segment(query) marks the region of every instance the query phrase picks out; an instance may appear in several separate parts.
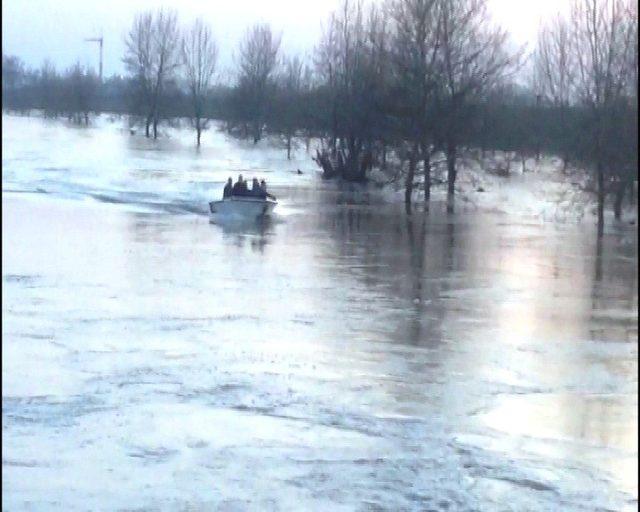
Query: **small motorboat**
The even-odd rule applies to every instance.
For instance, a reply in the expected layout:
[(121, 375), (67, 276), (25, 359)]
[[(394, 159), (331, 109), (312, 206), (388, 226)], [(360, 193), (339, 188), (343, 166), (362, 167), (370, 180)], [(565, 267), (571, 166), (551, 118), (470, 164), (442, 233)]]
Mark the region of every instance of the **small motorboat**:
[(269, 216), (277, 204), (277, 201), (269, 197), (264, 198), (247, 196), (231, 196), (218, 201), (213, 201), (209, 203), (210, 213), (210, 217), (219, 216), (228, 216), (250, 218)]

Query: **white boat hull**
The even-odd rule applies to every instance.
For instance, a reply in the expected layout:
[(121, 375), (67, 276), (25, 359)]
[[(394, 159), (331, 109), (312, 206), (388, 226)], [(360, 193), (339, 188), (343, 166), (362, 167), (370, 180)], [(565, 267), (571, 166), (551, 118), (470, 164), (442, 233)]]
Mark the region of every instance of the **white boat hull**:
[(264, 199), (251, 197), (238, 197), (234, 196), (220, 201), (214, 201), (209, 203), (211, 217), (222, 216), (228, 216), (248, 218), (252, 218), (270, 215), (278, 202), (268, 198)]

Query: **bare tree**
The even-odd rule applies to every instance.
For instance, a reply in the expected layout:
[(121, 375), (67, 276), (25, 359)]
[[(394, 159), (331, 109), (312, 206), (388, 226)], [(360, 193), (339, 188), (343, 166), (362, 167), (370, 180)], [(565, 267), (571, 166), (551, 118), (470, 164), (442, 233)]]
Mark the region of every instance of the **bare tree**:
[[(565, 139), (569, 129), (567, 115), (567, 111), (571, 102), (571, 98), (574, 87), (576, 68), (576, 63), (571, 47), (571, 37), (570, 28), (566, 20), (558, 15), (550, 24), (542, 28), (538, 36), (537, 46), (534, 55), (534, 79), (538, 94), (551, 102), (559, 113), (559, 136)], [(564, 150), (562, 155), (563, 163), (563, 171), (566, 171), (569, 160), (568, 151)]]
[(634, 59), (629, 52), (637, 52), (637, 30), (634, 30), (635, 23), (628, 23), (627, 17), (631, 11), (631, 3), (620, 0), (580, 0), (573, 3), (571, 14), (572, 48), (577, 68), (575, 88), (576, 94), (582, 105), (586, 106), (589, 112), (587, 144), (583, 147), (586, 157), (594, 163), (596, 179), (598, 234), (602, 235), (604, 223), (604, 205), (607, 192), (607, 180), (616, 175), (612, 171), (612, 164), (620, 165), (619, 152), (616, 148), (616, 142), (620, 136), (620, 116), (624, 114), (625, 102), (624, 96), (633, 80), (637, 89), (637, 71), (635, 78), (628, 63)]
[(22, 60), (16, 56), (11, 56), (3, 55), (2, 66), (2, 100), (3, 108), (6, 107), (15, 108), (17, 101), (17, 93), (20, 87), (22, 87), (25, 74), (25, 66)]
[(157, 138), (157, 127), (160, 117), (160, 100), (166, 84), (172, 77), (175, 70), (179, 64), (177, 16), (176, 11), (166, 11), (162, 9), (155, 12), (147, 12), (136, 16), (132, 27), (125, 39), (126, 53), (123, 60), (127, 69), (134, 77), (138, 84), (140, 98), (143, 103), (145, 122), (145, 135), (149, 137), (150, 126), (153, 125), (154, 138)]
[(519, 54), (513, 55), (508, 54), (505, 48), (507, 33), (502, 29), (491, 25), (487, 17), (486, 0), (437, 0), (440, 30), (438, 64), (441, 83), (438, 89), (438, 98), (441, 122), (441, 135), (447, 160), (448, 201), (447, 210), (453, 212), (456, 175), (456, 157), (461, 135), (468, 123), (468, 108), (472, 99), (479, 96), (500, 81), (519, 59)]
[(384, 18), (374, 4), (366, 14), (361, 2), (351, 3), (345, 0), (340, 10), (332, 15), (316, 53), (316, 68), (327, 97), (329, 116), (329, 141), (323, 141), (323, 148), (318, 151), (315, 160), (323, 169), (325, 177), (338, 176), (349, 181), (364, 181), (374, 162), (373, 152), (375, 139), (380, 137), (380, 129), (384, 116), (381, 104), (385, 93), (386, 78), (387, 28)]
[(287, 153), (287, 159), (290, 159), (293, 134), (295, 134), (296, 128), (303, 125), (302, 95), (310, 88), (310, 71), (304, 64), (303, 60), (298, 55), (284, 60), (283, 70), (277, 78), (277, 99), (275, 103), (277, 112), (272, 116), (274, 123), (286, 139)]
[(339, 55), (339, 36), (337, 16), (336, 13), (332, 13), (329, 18), (328, 25), (324, 27), (319, 45), (316, 49), (315, 62), (316, 73), (325, 92), (326, 101), (330, 106), (329, 119), (329, 127), (330, 137), (329, 146), (334, 153), (335, 151), (338, 134), (338, 76), (336, 68), (338, 63)]
[(409, 171), (406, 177), (405, 190), (405, 202), (407, 213), (411, 213), (411, 201), (418, 148), (422, 153), (424, 168), (424, 192), (425, 204), (427, 208), (430, 196), (431, 180), (431, 166), (430, 159), (433, 141), (433, 112), (438, 76), (436, 72), (436, 65), (439, 45), (440, 29), (436, 0), (396, 0), (392, 5), (393, 30), (392, 61), (396, 74), (395, 81), (401, 103), (400, 108), (395, 111), (401, 117), (406, 128), (404, 133), (413, 142), (409, 162)]
[(174, 71), (180, 64), (178, 47), (179, 37), (179, 33), (177, 23), (177, 15), (175, 11), (166, 11), (162, 9), (156, 12), (154, 35), (154, 39), (155, 75), (153, 94), (154, 114), (153, 123), (154, 139), (157, 138), (157, 127), (160, 116), (160, 110), (159, 106), (164, 88), (167, 82), (173, 78)]
[(200, 147), (201, 131), (208, 128), (208, 120), (205, 109), (205, 102), (216, 67), (218, 54), (218, 47), (213, 37), (211, 29), (201, 19), (197, 19), (189, 31), (182, 39), (182, 57), (185, 68), (187, 83), (191, 102), (193, 119), (197, 135), (197, 146)]
[(256, 24), (247, 31), (243, 40), (240, 44), (238, 52), (238, 64), (239, 68), (238, 89), (242, 92), (241, 96), (247, 105), (248, 120), (251, 125), (254, 144), (260, 140), (267, 115), (267, 107), (274, 90), (274, 73), (278, 64), (278, 56), (281, 40), (280, 36), (274, 36), (268, 24)]
[(625, 10), (625, 21), (631, 48), (627, 53), (625, 65), (626, 69), (625, 73), (627, 77), (626, 83), (627, 87), (626, 95), (630, 98), (632, 104), (637, 111), (638, 105), (638, 5), (636, 2), (628, 1)]
[(153, 117), (154, 106), (152, 101), (153, 81), (154, 74), (153, 69), (153, 12), (147, 12), (136, 15), (131, 29), (125, 38), (126, 52), (123, 61), (127, 69), (133, 76), (136, 86), (136, 97), (135, 106), (141, 109), (139, 113), (145, 117), (145, 136), (150, 137), (150, 127)]
[(90, 111), (95, 110), (95, 98), (98, 85), (98, 78), (93, 72), (84, 68), (78, 61), (67, 73), (65, 86), (67, 97), (67, 106), (69, 117), (79, 124), (83, 121), (86, 126), (89, 122), (89, 115)]
[(364, 84), (366, 88), (364, 95), (367, 101), (362, 105), (367, 113), (363, 120), (369, 128), (365, 133), (365, 148), (364, 161), (372, 167), (376, 166), (382, 169), (386, 168), (387, 147), (396, 138), (393, 133), (396, 127), (396, 122), (392, 118), (391, 104), (390, 99), (393, 93), (392, 84), (394, 80), (393, 71), (390, 60), (393, 56), (392, 51), (392, 28), (388, 18), (388, 13), (385, 6), (379, 8), (374, 4), (369, 8), (365, 28), (366, 33), (365, 48)]
[(618, 136), (615, 137), (616, 145), (613, 155), (618, 158), (613, 161), (611, 166), (614, 176), (614, 217), (619, 220), (622, 216), (622, 205), (626, 192), (632, 193), (634, 181), (638, 180), (638, 6), (636, 2), (627, 1), (625, 5), (623, 19), (625, 39), (629, 42), (630, 47), (625, 56), (624, 71), (625, 90), (623, 92), (623, 99), (620, 103), (621, 113), (616, 118), (619, 122)]
[(61, 100), (61, 96), (60, 77), (53, 64), (48, 58), (43, 63), (40, 69), (38, 79), (38, 95), (40, 99), (40, 107), (42, 108), (45, 117), (56, 117), (60, 114)]

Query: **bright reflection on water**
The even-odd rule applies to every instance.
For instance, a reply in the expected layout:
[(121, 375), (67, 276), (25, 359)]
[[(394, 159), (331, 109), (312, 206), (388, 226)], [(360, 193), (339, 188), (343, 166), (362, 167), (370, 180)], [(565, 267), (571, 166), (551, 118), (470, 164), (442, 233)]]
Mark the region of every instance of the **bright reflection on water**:
[[(448, 217), (437, 202), (429, 215), (407, 219), (401, 207), (373, 193), (365, 200), (317, 180), (302, 148), (290, 163), (281, 149), (255, 148), (209, 132), (198, 155), (190, 148), (191, 132), (154, 144), (106, 122), (100, 129), (83, 130), (3, 116), (3, 499), (10, 510), (59, 506), (66, 510), (160, 508), (207, 510), (581, 510), (637, 508), (637, 235), (632, 226), (613, 226), (599, 244), (590, 223), (545, 224), (528, 215), (510, 216), (467, 209)], [(203, 213), (231, 170), (266, 175), (281, 203), (273, 219), (259, 224), (211, 223)], [(306, 173), (298, 179), (291, 171), (299, 167)]]

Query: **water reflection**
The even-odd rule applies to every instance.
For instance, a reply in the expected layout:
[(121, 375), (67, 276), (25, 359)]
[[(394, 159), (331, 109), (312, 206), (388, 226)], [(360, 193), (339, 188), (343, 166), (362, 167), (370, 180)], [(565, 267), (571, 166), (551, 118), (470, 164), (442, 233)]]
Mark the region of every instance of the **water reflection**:
[(234, 217), (225, 218), (221, 217), (211, 221), (211, 224), (217, 226), (222, 229), (224, 241), (230, 241), (238, 247), (243, 247), (247, 241), (252, 250), (259, 253), (263, 253), (270, 242), (275, 223), (271, 217), (246, 218), (238, 217)]
[(637, 237), (630, 239), (624, 232), (616, 234), (607, 234), (601, 237), (594, 237), (592, 242), (594, 249), (592, 278), (590, 295), (591, 299), (589, 314), (591, 322), (591, 338), (612, 341), (623, 340), (632, 342), (637, 340), (637, 321), (638, 299), (637, 291), (638, 281), (637, 272), (630, 271), (637, 263)]
[(603, 240), (601, 236), (596, 236), (595, 261), (594, 286), (595, 290), (595, 284), (602, 281), (602, 252)]
[(442, 219), (428, 216), (408, 218), (396, 208), (379, 204), (369, 209), (354, 207), (340, 209), (336, 212), (319, 218), (320, 225), (334, 243), (340, 261), (348, 262), (348, 275), (362, 282), (373, 296), (390, 293), (401, 305), (398, 309), (384, 310), (392, 340), (413, 345), (435, 346), (443, 339), (442, 324), (447, 314), (446, 299), (442, 294), (446, 294), (450, 280), (448, 274), (456, 259), (455, 222), (443, 223)]
[(423, 288), (423, 282), (426, 236), (427, 238), (426, 220), (423, 216), (417, 228), (418, 234), (414, 233), (413, 218), (408, 216), (406, 221), (408, 246), (410, 256), (411, 278), (413, 284), (412, 291), (413, 313), (410, 320), (410, 327), (407, 329), (408, 333), (408, 342), (414, 345), (418, 345), (423, 338), (423, 324), (425, 320)]
[[(335, 243), (337, 252), (359, 271), (348, 275), (365, 284), (369, 294), (380, 293), (381, 288), (397, 297), (404, 306), (394, 314), (386, 314), (391, 341), (402, 344), (436, 348), (444, 341), (455, 344), (455, 356), (444, 357), (442, 349), (430, 355), (440, 372), (456, 373), (462, 371), (473, 382), (488, 381), (498, 385), (532, 388), (532, 393), (507, 394), (484, 419), (488, 425), (512, 435), (534, 439), (581, 440), (599, 448), (587, 455), (593, 467), (605, 467), (616, 475), (625, 470), (636, 449), (637, 415), (631, 414), (634, 405), (623, 398), (593, 396), (587, 390), (607, 386), (617, 390), (619, 379), (628, 377), (628, 358), (586, 353), (580, 343), (605, 339), (625, 342), (629, 337), (624, 327), (624, 316), (637, 316), (637, 292), (627, 285), (638, 281), (636, 270), (631, 262), (603, 251), (602, 239), (595, 246), (595, 272), (588, 271), (589, 248), (593, 247), (590, 233), (568, 232), (540, 225), (495, 224), (490, 217), (453, 215), (443, 218), (434, 213), (422, 218), (408, 218), (380, 205), (369, 210), (353, 207), (340, 210), (321, 224)], [(572, 443), (556, 452), (559, 458), (579, 460), (586, 450)], [(584, 387), (585, 393), (539, 395), (535, 389), (579, 390)], [(614, 477), (621, 487), (634, 492), (633, 474)], [(596, 450), (606, 448), (625, 450), (623, 457), (597, 455)], [(604, 320), (611, 326), (605, 336), (593, 329)], [(421, 363), (406, 361), (407, 368), (429, 370)], [(399, 394), (397, 400), (405, 401), (407, 388), (387, 391)], [(591, 287), (595, 301), (584, 303)], [(600, 364), (607, 368), (604, 376), (596, 369)], [(612, 273), (602, 272), (610, 264)], [(630, 340), (637, 343), (637, 332)], [(618, 242), (604, 240), (611, 246)], [(367, 330), (367, 322), (359, 327)]]

